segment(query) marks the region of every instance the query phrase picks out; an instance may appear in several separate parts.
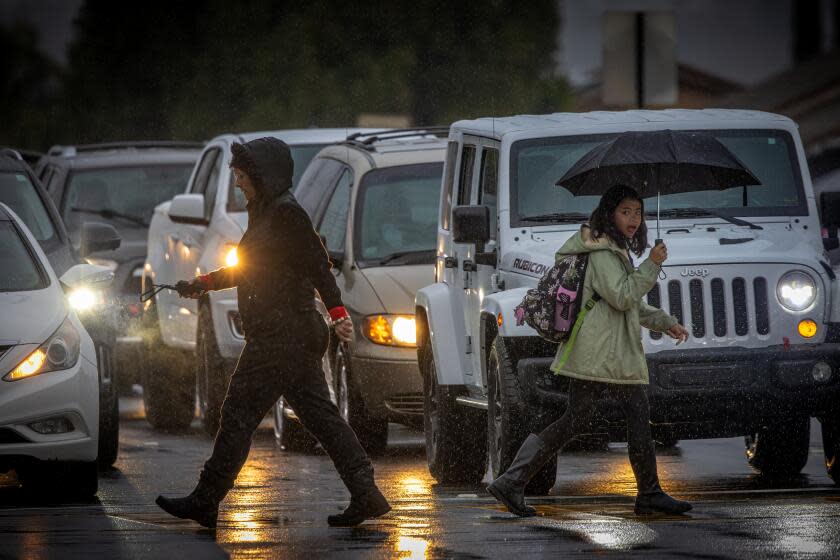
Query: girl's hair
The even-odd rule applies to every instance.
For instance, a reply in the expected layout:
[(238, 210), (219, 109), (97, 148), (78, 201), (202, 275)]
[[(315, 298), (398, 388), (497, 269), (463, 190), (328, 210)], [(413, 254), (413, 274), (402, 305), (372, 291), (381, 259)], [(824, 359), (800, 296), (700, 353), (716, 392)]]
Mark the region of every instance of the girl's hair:
[[(590, 217), (590, 227), (594, 238), (599, 238), (605, 235), (621, 247), (626, 247), (637, 256), (641, 256), (647, 246), (647, 229), (644, 217), (644, 203), (636, 190), (626, 185), (618, 184), (613, 186), (602, 196), (598, 205)], [(614, 214), (620, 203), (626, 199), (636, 200), (641, 204), (642, 220), (632, 239), (628, 240), (617, 228), (614, 221)]]

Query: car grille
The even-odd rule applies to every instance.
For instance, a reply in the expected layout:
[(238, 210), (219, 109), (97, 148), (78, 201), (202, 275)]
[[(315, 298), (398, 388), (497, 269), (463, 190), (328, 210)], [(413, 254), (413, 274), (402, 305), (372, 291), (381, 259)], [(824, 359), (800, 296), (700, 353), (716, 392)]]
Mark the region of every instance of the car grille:
[[(740, 277), (728, 280), (717, 277), (684, 279), (668, 279), (656, 284), (647, 295), (647, 302), (654, 307), (662, 308), (662, 285), (667, 293), (667, 305), (666, 310), (688, 328), (694, 338), (703, 339), (710, 333), (717, 338), (730, 336), (743, 337), (752, 334), (767, 335), (770, 331), (767, 282), (766, 278), (759, 276), (748, 280)], [(650, 331), (650, 339), (657, 340), (662, 338), (662, 333)], [(754, 309), (753, 317), (750, 316), (749, 309)]]
[(393, 395), (385, 401), (386, 407), (392, 411), (401, 413), (423, 415), (423, 395), (420, 393), (408, 393)]

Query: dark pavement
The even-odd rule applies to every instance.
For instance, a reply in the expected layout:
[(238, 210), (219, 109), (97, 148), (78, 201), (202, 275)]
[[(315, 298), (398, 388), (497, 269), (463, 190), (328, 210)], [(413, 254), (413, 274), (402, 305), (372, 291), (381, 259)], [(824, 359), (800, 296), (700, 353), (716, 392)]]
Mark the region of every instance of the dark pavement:
[(326, 515), (342, 510), (349, 498), (326, 456), (287, 453), (276, 447), (269, 422), (259, 430), (249, 460), (222, 508), (219, 529), (214, 533), (166, 515), (153, 504), (156, 494), (181, 495), (190, 491), (212, 442), (195, 423), (189, 434), (177, 436), (154, 433), (142, 418), (139, 399), (122, 401), (123, 418), (120, 457), (116, 468), (103, 475), (97, 502), (56, 505), (35, 503), (14, 486), (14, 477), (0, 475), (0, 558), (263, 558), (511, 558), (587, 557), (798, 558), (836, 558), (840, 549), (840, 491), (825, 474), (818, 428), (814, 426), (810, 461), (800, 478), (782, 482), (763, 481), (747, 467), (741, 439), (688, 441), (657, 454), (663, 486), (675, 495), (693, 500), (696, 508), (686, 516), (635, 516), (631, 509), (635, 488), (624, 445), (613, 444), (608, 451), (565, 454), (560, 457), (558, 481), (550, 497), (532, 500), (542, 515), (529, 519), (515, 519), (486, 495), (482, 487), (437, 487), (427, 471), (420, 434), (392, 426), (392, 445), (385, 456), (376, 459), (377, 478), (394, 507), (392, 514), (354, 529), (327, 528)]

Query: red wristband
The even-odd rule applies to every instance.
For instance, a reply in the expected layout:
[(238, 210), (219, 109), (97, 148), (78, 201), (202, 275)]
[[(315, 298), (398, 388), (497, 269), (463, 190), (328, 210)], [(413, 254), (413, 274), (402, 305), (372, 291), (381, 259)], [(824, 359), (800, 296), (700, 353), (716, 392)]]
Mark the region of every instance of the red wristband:
[(203, 275), (198, 277), (198, 281), (202, 286), (205, 291), (213, 289), (213, 282), (212, 278), (209, 274), (207, 275)]
[(344, 306), (338, 306), (329, 310), (329, 313), (331, 320), (336, 321), (336, 320), (349, 317), (349, 314)]

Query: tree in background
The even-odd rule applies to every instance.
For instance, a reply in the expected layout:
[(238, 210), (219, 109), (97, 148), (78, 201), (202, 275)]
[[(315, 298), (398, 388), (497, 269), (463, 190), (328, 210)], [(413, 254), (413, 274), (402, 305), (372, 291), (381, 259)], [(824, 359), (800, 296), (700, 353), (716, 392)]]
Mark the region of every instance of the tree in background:
[(61, 128), (39, 148), (54, 142), (86, 142), (125, 139), (171, 138), (182, 139), (208, 138), (223, 131), (318, 126), (354, 126), (359, 113), (403, 113), (419, 124), (447, 124), (457, 119), (479, 116), (564, 110), (568, 105), (566, 81), (554, 75), (553, 57), (558, 26), (555, 1), (537, 0), (526, 3), (504, 0), (458, 3), (437, 0), (344, 2), (308, 2), (245, 0), (234, 3), (222, 0), (166, 2), (157, 0), (135, 3), (87, 0), (78, 17), (76, 39), (69, 53), (69, 64), (60, 97)]

